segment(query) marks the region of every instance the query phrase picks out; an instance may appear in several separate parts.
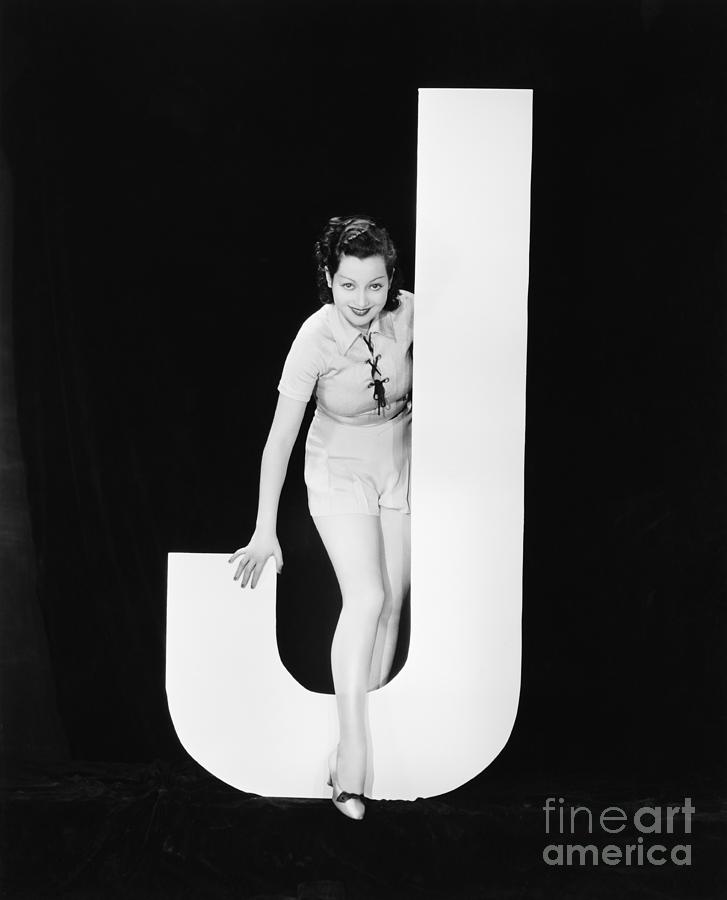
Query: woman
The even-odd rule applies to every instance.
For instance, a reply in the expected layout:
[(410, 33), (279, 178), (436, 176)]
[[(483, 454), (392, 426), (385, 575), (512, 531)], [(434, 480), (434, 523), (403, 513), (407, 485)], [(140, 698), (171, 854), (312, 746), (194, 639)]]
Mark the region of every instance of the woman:
[(293, 342), (283, 368), (276, 411), (262, 457), (258, 512), (255, 531), (247, 546), (236, 551), (229, 561), (241, 560), (233, 577), (254, 588), (268, 558), (274, 556), (279, 573), (284, 562), (276, 534), (277, 509), (290, 455), (309, 399), (316, 393), (316, 409), (305, 445), (305, 479), (310, 513), (336, 573), (342, 596), (342, 608), (332, 643), (331, 662), (339, 723), (339, 743), (328, 758), (334, 805), (349, 818), (362, 819), (365, 811), (363, 792), (366, 769), (366, 692), (387, 683), (396, 647), (401, 609), (410, 582), (410, 479), (413, 294), (398, 289), (397, 252), (386, 230), (369, 217), (331, 218), (315, 248), (321, 309), (305, 320)]

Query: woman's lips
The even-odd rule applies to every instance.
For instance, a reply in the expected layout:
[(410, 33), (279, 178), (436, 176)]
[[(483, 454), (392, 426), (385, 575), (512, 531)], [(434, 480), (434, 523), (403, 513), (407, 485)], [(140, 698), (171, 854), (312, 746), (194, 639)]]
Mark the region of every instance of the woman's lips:
[(371, 308), (359, 309), (351, 307), (350, 306), (351, 311), (355, 314), (359, 316), (361, 316), (365, 315), (369, 312)]

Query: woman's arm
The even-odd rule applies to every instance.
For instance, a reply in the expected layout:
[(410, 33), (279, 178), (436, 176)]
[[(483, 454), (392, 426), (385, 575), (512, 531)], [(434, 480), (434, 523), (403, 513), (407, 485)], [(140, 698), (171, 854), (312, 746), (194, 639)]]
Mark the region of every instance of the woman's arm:
[(292, 449), (299, 432), (307, 402), (293, 399), (279, 394), (274, 417), (262, 455), (261, 465), (256, 532), (275, 534), (279, 501)]
[(252, 589), (256, 586), (265, 564), (271, 555), (275, 557), (279, 574), (283, 564), (282, 552), (276, 534), (276, 526), (279, 501), (292, 449), (299, 432), (307, 402), (293, 399), (279, 394), (275, 414), (262, 455), (260, 474), (258, 508), (255, 531), (248, 544), (235, 552), (229, 562), (241, 557), (234, 579), (242, 577), (241, 586), (245, 587), (250, 579)]

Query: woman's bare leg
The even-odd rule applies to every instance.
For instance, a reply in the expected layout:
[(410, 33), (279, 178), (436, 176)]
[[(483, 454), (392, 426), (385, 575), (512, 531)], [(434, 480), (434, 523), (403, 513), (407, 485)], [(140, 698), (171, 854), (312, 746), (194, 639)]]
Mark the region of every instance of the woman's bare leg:
[(381, 531), (378, 517), (359, 514), (314, 517), (314, 522), (333, 565), (342, 594), (342, 607), (331, 647), (331, 664), (338, 711), (340, 735), (336, 770), (340, 789), (357, 794), (363, 792), (366, 770), (366, 695), (369, 682), (373, 649), (379, 618), (385, 599), (381, 560)]
[(387, 682), (396, 650), (401, 612), (403, 601), (409, 591), (411, 574), (411, 516), (390, 509), (382, 508), (380, 518), (382, 540), (380, 550), (382, 558), (381, 566), (385, 592), (385, 601), (379, 618), (374, 646), (368, 689), (376, 689)]

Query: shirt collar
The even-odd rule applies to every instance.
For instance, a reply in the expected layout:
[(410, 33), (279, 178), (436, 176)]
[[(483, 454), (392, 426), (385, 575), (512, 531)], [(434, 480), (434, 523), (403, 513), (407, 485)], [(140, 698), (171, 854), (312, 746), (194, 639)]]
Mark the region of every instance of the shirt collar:
[[(328, 310), (328, 319), (340, 354), (345, 355), (358, 338), (363, 338), (363, 333), (346, 320), (341, 314), (335, 304), (331, 303)], [(395, 341), (396, 337), (394, 323), (390, 311), (381, 311), (373, 321), (369, 330), (371, 334), (379, 333)]]

